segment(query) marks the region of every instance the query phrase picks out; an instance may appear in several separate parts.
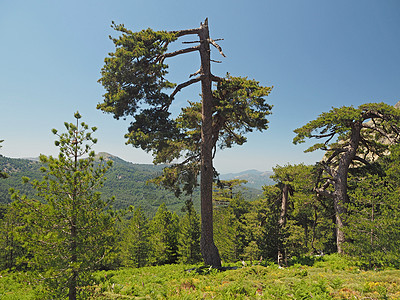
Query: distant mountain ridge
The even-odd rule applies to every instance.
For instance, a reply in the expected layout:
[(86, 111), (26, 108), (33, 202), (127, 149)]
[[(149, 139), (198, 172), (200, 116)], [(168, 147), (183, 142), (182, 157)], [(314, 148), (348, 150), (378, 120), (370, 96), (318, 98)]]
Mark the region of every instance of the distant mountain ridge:
[[(267, 185), (272, 185), (276, 183), (269, 177), (274, 173), (271, 171), (267, 171), (263, 172), (255, 169), (251, 169), (235, 173), (230, 173), (220, 174), (220, 180), (228, 180), (237, 179), (246, 180), (247, 182), (245, 185), (246, 187), (256, 189), (262, 191), (262, 186)], [(96, 154), (96, 158), (102, 157), (106, 160), (111, 160), (118, 163), (135, 165), (138, 166), (143, 165), (147, 166), (151, 166), (159, 171), (165, 166), (163, 165), (156, 166), (151, 164), (141, 164), (129, 162), (122, 159), (116, 156), (106, 152), (100, 152)], [(30, 157), (28, 158), (23, 158), (32, 161), (39, 161), (39, 158)]]
[[(104, 152), (99, 152), (96, 156), (97, 158), (101, 156), (106, 160), (113, 160), (113, 166), (106, 174), (107, 179), (101, 191), (103, 197), (107, 198), (115, 196), (114, 208), (125, 208), (131, 205), (136, 206), (142, 206), (143, 210), (151, 217), (155, 212), (162, 203), (166, 204), (168, 208), (179, 213), (184, 205), (185, 201), (189, 196), (183, 196), (176, 198), (173, 193), (153, 184), (147, 184), (147, 181), (160, 175), (165, 165), (139, 164), (128, 162), (114, 155)], [(22, 193), (34, 198), (35, 193), (29, 185), (22, 183), (21, 176), (26, 176), (33, 179), (42, 179), (43, 173), (39, 170), (42, 165), (37, 158), (29, 158), (21, 159), (4, 157), (0, 154), (0, 169), (9, 174), (9, 178), (0, 180), (0, 203), (7, 203), (11, 201), (8, 191), (11, 186)], [(236, 174), (226, 174), (221, 176), (225, 178), (232, 178), (238, 176), (249, 181), (248, 189), (242, 192), (246, 200), (253, 200), (257, 198), (261, 195), (261, 188), (252, 188), (252, 186), (261, 186), (260, 184), (254, 185), (258, 172), (264, 174), (258, 171), (246, 171)], [(196, 208), (200, 208), (200, 194), (197, 188), (192, 197)], [(264, 185), (266, 176), (261, 176), (260, 182)]]
[(267, 171), (263, 172), (253, 169), (249, 170), (248, 170), (237, 173), (233, 173), (223, 174), (220, 175), (220, 179), (225, 180), (229, 180), (236, 179), (245, 180), (248, 182), (244, 185), (247, 187), (253, 188), (258, 190), (262, 190), (262, 186), (267, 185), (272, 185), (276, 183), (269, 177), (274, 174), (273, 173), (272, 171)]

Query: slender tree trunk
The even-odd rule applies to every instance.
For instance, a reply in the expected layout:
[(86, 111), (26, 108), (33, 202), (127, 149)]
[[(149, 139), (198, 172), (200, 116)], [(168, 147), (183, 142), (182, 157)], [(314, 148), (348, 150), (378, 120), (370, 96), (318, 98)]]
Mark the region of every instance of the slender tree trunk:
[(314, 248), (314, 244), (316, 237), (316, 229), (318, 218), (317, 210), (315, 206), (313, 206), (314, 212), (314, 218), (312, 228), (312, 234), (311, 247), (313, 250), (311, 251), (315, 252), (317, 250)]
[[(76, 266), (73, 266), (72, 274), (71, 275), (69, 285), (69, 300), (75, 300), (77, 295), (77, 279), (78, 273), (75, 269)], [(77, 256), (76, 252), (77, 248), (76, 241), (76, 237), (77, 233), (76, 232), (76, 228), (75, 224), (72, 224), (71, 229), (71, 240), (72, 238), (71, 247), (71, 262), (76, 264), (77, 260)], [(74, 219), (73, 222), (75, 221)]]
[[(370, 247), (369, 262), (369, 268), (372, 269), (372, 257), (371, 257), (374, 251), (374, 226), (372, 226), (370, 233), (370, 243), (371, 249)], [(373, 198), (372, 199), (372, 210), (371, 219), (371, 223), (374, 224), (375, 218), (375, 204)]]
[(200, 40), (201, 71), (202, 103), (202, 120), (201, 135), (202, 139), (201, 144), (201, 243), (201, 250), (205, 264), (217, 267), (221, 267), (221, 259), (217, 248), (214, 243), (213, 236), (213, 209), (212, 198), (213, 168), (212, 155), (213, 145), (212, 122), (212, 101), (213, 97), (212, 92), (212, 81), (210, 67), (210, 55), (209, 38), (208, 21), (207, 18), (202, 26), (199, 34)]
[[(77, 296), (77, 283), (78, 271), (75, 269), (76, 267), (75, 263), (77, 263), (77, 215), (76, 217), (77, 209), (77, 181), (75, 173), (77, 170), (78, 165), (78, 161), (77, 136), (75, 136), (75, 140), (73, 141), (74, 147), (74, 167), (73, 171), (74, 175), (72, 202), (72, 206), (71, 208), (72, 212), (70, 228), (70, 235), (71, 240), (70, 247), (71, 254), (72, 272), (69, 283), (69, 300), (75, 300)], [(78, 119), (77, 121), (77, 129), (78, 127)]]
[(281, 209), (280, 218), (278, 222), (281, 227), (283, 227), (286, 223), (287, 210), (288, 202), (288, 198), (289, 186), (286, 184), (284, 184), (282, 191), (282, 198)]
[[(281, 208), (280, 217), (278, 221), (279, 229), (279, 235), (281, 240), (283, 240), (283, 235), (282, 231), (286, 223), (287, 209), (288, 203), (289, 187), (286, 183), (285, 185), (284, 183), (282, 191), (282, 195)], [(278, 264), (281, 268), (286, 258), (285, 252), (286, 253), (285, 249), (279, 243), (278, 252)]]

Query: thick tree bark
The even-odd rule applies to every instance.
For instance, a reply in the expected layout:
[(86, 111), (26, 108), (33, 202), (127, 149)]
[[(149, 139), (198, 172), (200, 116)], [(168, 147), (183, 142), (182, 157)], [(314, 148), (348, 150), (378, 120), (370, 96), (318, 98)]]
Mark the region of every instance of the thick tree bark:
[(360, 133), (362, 126), (362, 122), (360, 121), (352, 124), (352, 131), (349, 143), (345, 152), (340, 156), (337, 169), (334, 174), (334, 181), (333, 179), (334, 191), (333, 196), (335, 213), (336, 221), (336, 231), (337, 253), (344, 253), (343, 245), (346, 241), (345, 233), (344, 233), (343, 229), (346, 225), (345, 218), (347, 214), (347, 210), (346, 206), (349, 201), (347, 193), (347, 180), (349, 167), (351, 163), (355, 158), (358, 147), (360, 140)]
[(212, 195), (213, 173), (213, 163), (212, 159), (213, 141), (212, 118), (212, 107), (213, 103), (212, 86), (212, 77), (210, 69), (210, 54), (208, 21), (206, 19), (204, 24), (201, 25), (199, 34), (200, 42), (201, 69), (200, 72), (201, 76), (202, 98), (202, 120), (201, 135), (202, 139), (201, 144), (201, 243), (201, 251), (205, 264), (215, 267), (221, 267), (221, 259), (217, 248), (214, 243), (213, 236), (213, 212)]
[(346, 204), (348, 203), (347, 190), (347, 173), (341, 174), (337, 177), (338, 182), (335, 183), (334, 204), (335, 215), (336, 225), (336, 235), (337, 253), (343, 253), (343, 245), (346, 241), (345, 236), (343, 229), (346, 225), (344, 219), (347, 212)]

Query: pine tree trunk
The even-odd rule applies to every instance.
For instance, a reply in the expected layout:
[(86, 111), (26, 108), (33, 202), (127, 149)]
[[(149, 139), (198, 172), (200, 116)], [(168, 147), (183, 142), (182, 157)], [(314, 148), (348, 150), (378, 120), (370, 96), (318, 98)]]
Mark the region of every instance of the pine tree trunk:
[(335, 190), (334, 195), (334, 207), (335, 213), (336, 233), (337, 253), (344, 253), (343, 246), (346, 240), (345, 235), (343, 229), (346, 225), (343, 219), (347, 213), (346, 204), (348, 203), (347, 188), (347, 181), (348, 171), (347, 160), (341, 159), (336, 173), (334, 187)]
[(336, 191), (334, 199), (335, 218), (336, 224), (336, 234), (337, 252), (340, 253), (344, 253), (343, 246), (346, 240), (345, 235), (343, 229), (346, 225), (343, 219), (347, 213), (347, 209), (346, 209), (345, 205), (348, 201), (347, 200), (347, 193), (343, 190), (345, 190), (343, 186), (339, 186), (341, 187), (336, 188)]
[[(72, 208), (71, 206), (72, 213), (72, 217), (70, 221), (71, 222), (70, 233), (71, 242), (70, 247), (71, 254), (72, 272), (69, 283), (69, 300), (75, 300), (77, 296), (77, 283), (78, 271), (75, 269), (76, 267), (75, 263), (77, 263), (77, 219), (76, 215), (77, 207), (77, 180), (74, 173), (73, 191), (72, 198)], [(78, 159), (77, 136), (77, 132), (75, 132), (75, 138), (73, 142), (74, 146), (74, 165), (73, 172), (75, 173), (78, 168)], [(77, 120), (77, 129), (78, 127), (78, 118)]]
[(218, 250), (214, 243), (213, 236), (213, 210), (212, 197), (213, 169), (212, 154), (213, 146), (212, 123), (212, 83), (210, 67), (210, 54), (209, 39), (208, 20), (206, 19), (204, 24), (201, 25), (201, 30), (199, 34), (200, 40), (201, 72), (202, 102), (201, 153), (201, 243), (201, 250), (205, 264), (215, 267), (221, 267), (221, 262)]
[(286, 223), (286, 219), (288, 202), (288, 198), (289, 186), (286, 184), (284, 184), (282, 191), (282, 198), (281, 209), (280, 218), (278, 222), (281, 227), (283, 227)]
[(71, 256), (70, 260), (72, 264), (72, 273), (69, 280), (69, 300), (75, 300), (77, 296), (77, 283), (78, 271), (75, 269), (76, 267), (75, 263), (77, 262), (77, 244), (76, 242), (77, 236), (76, 219), (75, 212), (71, 220), (70, 236), (71, 240), (70, 245)]
[[(282, 197), (281, 208), (280, 217), (278, 221), (279, 229), (279, 238), (282, 242), (283, 238), (283, 229), (286, 223), (287, 209), (288, 204), (289, 186), (286, 184), (284, 184), (282, 190)], [(287, 253), (281, 244), (281, 242), (279, 242), (278, 251), (278, 264), (281, 268), (282, 267), (286, 258), (287, 257), (283, 254)]]
[(345, 218), (347, 214), (347, 205), (349, 201), (347, 193), (347, 181), (349, 168), (356, 154), (360, 140), (361, 120), (352, 124), (352, 130), (347, 151), (340, 157), (338, 167), (335, 173), (334, 188), (335, 189), (334, 196), (334, 206), (336, 218), (336, 230), (337, 252), (342, 254), (344, 251), (343, 246), (346, 241), (345, 233), (344, 233), (343, 229), (346, 225)]

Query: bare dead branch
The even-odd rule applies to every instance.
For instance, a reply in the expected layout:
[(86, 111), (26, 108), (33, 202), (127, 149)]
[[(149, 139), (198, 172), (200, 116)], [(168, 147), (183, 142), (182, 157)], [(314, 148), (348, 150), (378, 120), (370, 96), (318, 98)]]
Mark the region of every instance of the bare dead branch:
[(210, 62), (221, 63), (222, 63), (222, 61), (218, 61), (210, 59)]
[(227, 56), (223, 53), (222, 49), (213, 39), (209, 38), (208, 41), (211, 44), (217, 49), (218, 49), (219, 53), (224, 57), (225, 57)]
[(200, 43), (200, 41), (183, 41), (182, 44), (189, 44), (196, 43)]
[(192, 52), (197, 51), (200, 49), (200, 46), (194, 46), (196, 47), (192, 47), (179, 50), (170, 53), (166, 53), (158, 57), (155, 62), (159, 62), (164, 63), (162, 62), (166, 59), (165, 58), (173, 57), (181, 54), (188, 53)]
[(199, 74), (200, 74), (201, 70), (200, 68), (199, 70), (194, 73), (189, 75), (189, 79), (190, 78)]
[(202, 77), (200, 76), (198, 77), (197, 77), (185, 82), (178, 85), (170, 96), (171, 99), (183, 88), (188, 86), (192, 84), (200, 81)]
[(194, 34), (198, 34), (201, 30), (201, 28), (193, 28), (195, 29), (190, 29), (174, 31), (169, 31), (169, 33), (171, 33), (175, 35), (176, 37), (180, 37), (186, 35)]
[(335, 181), (334, 178), (330, 177), (323, 177), (319, 180), (322, 182), (326, 182), (322, 185), (322, 188), (326, 189), (330, 186), (328, 185), (333, 185)]

